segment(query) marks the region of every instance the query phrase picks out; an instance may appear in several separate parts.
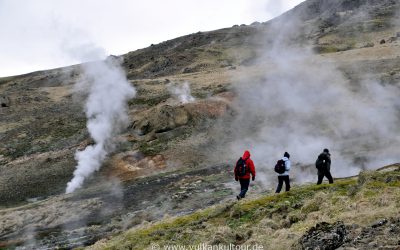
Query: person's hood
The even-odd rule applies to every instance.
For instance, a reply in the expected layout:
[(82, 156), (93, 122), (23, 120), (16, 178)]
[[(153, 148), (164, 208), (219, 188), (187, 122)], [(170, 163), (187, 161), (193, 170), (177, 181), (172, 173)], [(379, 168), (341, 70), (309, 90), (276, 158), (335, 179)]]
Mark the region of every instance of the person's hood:
[(328, 152), (323, 152), (321, 153), (329, 156), (330, 156), (330, 153)]
[(286, 157), (283, 157), (282, 160), (284, 161), (288, 161), (290, 159)]
[(250, 159), (250, 152), (247, 150), (246, 150), (243, 155), (242, 158), (242, 159), (247, 160), (249, 157)]

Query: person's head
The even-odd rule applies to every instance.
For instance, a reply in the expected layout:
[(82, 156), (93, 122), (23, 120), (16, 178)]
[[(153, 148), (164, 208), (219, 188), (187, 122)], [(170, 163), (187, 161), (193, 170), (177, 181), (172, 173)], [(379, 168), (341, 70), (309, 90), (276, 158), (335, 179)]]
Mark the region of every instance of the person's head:
[(250, 158), (250, 152), (247, 150), (246, 150), (243, 155), (242, 158), (242, 159), (246, 159)]
[(285, 152), (284, 155), (284, 157), (290, 158), (290, 154), (287, 152)]
[(323, 151), (323, 152), (328, 153), (329, 153), (329, 151), (326, 147)]

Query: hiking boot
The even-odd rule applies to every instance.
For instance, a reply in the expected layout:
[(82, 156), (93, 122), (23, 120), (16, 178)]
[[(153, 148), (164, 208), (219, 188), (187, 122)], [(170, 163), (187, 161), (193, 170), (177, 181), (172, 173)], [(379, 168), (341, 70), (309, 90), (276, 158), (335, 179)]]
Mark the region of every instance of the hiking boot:
[(237, 200), (240, 200), (242, 198), (238, 195), (236, 196)]

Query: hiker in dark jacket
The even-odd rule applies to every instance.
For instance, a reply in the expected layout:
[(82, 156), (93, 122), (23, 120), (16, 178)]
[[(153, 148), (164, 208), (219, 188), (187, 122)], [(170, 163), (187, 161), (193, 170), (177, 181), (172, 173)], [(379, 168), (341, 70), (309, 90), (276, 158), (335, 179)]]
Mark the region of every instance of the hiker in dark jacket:
[(329, 181), (329, 183), (333, 183), (333, 179), (330, 171), (331, 161), (331, 159), (330, 154), (328, 149), (324, 149), (323, 151), (318, 157), (316, 161), (316, 167), (318, 170), (318, 179), (317, 183), (318, 185), (322, 183), (323, 178), (326, 177)]
[(290, 189), (290, 185), (289, 172), (291, 167), (291, 163), (289, 159), (290, 158), (290, 154), (287, 152), (285, 152), (284, 155), (285, 156), (281, 159), (284, 161), (285, 165), (285, 172), (281, 174), (278, 174), (278, 187), (277, 185), (276, 193), (280, 193), (281, 190), (283, 185), (283, 182), (285, 182), (285, 191), (289, 191)]
[[(245, 165), (245, 170), (244, 174), (239, 173), (237, 167), (234, 168), (235, 180), (240, 182), (241, 187), (241, 191), (237, 198), (239, 200), (242, 198), (244, 198), (248, 189), (250, 181), (250, 176), (254, 182), (256, 174), (255, 167), (253, 162), (250, 158), (250, 152), (246, 150), (241, 158), (244, 161)], [(239, 158), (238, 162), (241, 160)], [(238, 165), (238, 163), (237, 162), (236, 166)]]

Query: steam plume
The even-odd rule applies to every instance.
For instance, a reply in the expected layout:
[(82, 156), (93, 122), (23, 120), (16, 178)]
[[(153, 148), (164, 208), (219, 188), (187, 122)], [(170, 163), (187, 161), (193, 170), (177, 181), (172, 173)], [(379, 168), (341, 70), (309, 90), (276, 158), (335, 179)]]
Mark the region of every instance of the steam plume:
[(332, 170), (335, 177), (358, 174), (360, 169), (370, 169), (399, 161), (398, 150), (400, 146), (399, 126), (400, 122), (400, 89), (398, 85), (382, 84), (379, 80), (365, 74), (355, 65), (351, 65), (353, 72), (357, 72), (361, 79), (351, 79), (342, 72), (334, 62), (315, 54), (309, 49), (295, 47), (293, 36), (303, 30), (299, 26), (302, 22), (295, 18), (290, 21), (287, 17), (283, 22), (277, 21), (270, 26), (275, 40), (266, 47), (267, 53), (262, 57), (261, 72), (267, 72), (256, 76), (245, 75), (236, 85), (238, 96), (235, 108), (239, 113), (231, 124), (234, 137), (230, 150), (240, 156), (244, 149), (250, 148), (254, 160), (258, 165), (260, 172), (270, 172), (265, 183), (269, 183), (269, 178), (276, 178), (271, 173), (275, 162), (287, 151), (291, 152), (292, 160), (299, 168), (294, 167), (292, 172), (299, 182), (310, 181), (316, 177), (314, 163), (316, 158), (323, 148), (329, 148), (332, 153), (333, 161)]
[(73, 192), (82, 185), (84, 180), (100, 168), (102, 163), (114, 147), (113, 137), (120, 132), (128, 122), (126, 102), (135, 96), (135, 90), (126, 79), (126, 77), (117, 60), (110, 57), (105, 61), (90, 63), (83, 66), (83, 78), (77, 83), (76, 90), (87, 95), (87, 99), (85, 107), (85, 112), (88, 120), (87, 125), (88, 130), (96, 145), (89, 146), (83, 151), (76, 151), (75, 158), (78, 163), (72, 180), (67, 184), (66, 193)]
[(169, 86), (169, 90), (180, 102), (184, 104), (187, 103), (192, 102), (196, 99), (191, 95), (191, 92), (190, 87), (188, 82), (185, 82), (181, 85), (183, 86), (175, 86), (171, 85)]

